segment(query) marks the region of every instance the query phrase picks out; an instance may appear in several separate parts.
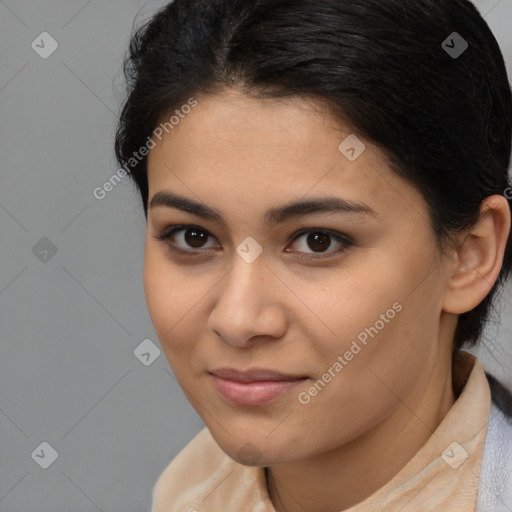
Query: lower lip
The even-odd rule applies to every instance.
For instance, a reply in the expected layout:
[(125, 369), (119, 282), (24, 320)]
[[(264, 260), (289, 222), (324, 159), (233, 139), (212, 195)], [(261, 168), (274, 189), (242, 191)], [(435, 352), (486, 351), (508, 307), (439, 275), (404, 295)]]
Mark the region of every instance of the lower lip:
[(213, 376), (214, 381), (217, 389), (226, 400), (236, 405), (259, 405), (270, 401), (280, 396), (294, 388), (305, 381), (307, 379), (301, 379), (289, 381), (275, 381), (269, 380), (265, 381), (245, 382), (236, 381)]

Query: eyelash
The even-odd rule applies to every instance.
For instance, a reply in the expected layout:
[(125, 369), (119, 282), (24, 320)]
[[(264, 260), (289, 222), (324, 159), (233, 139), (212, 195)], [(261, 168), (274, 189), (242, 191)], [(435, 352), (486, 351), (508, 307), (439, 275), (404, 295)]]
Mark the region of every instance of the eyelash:
[[(294, 242), (302, 236), (313, 233), (327, 235), (343, 246), (333, 252), (325, 253), (318, 253), (314, 256), (301, 256), (301, 258), (308, 260), (318, 260), (324, 258), (331, 257), (340, 254), (353, 245), (352, 240), (338, 232), (326, 229), (314, 228), (303, 228), (294, 234), (290, 239), (288, 243)], [(203, 228), (193, 225), (172, 225), (163, 232), (152, 236), (157, 240), (165, 243), (168, 249), (175, 253), (196, 257), (202, 252), (208, 251), (209, 249), (204, 249), (188, 250), (178, 247), (175, 243), (170, 240), (173, 235), (180, 231), (187, 231), (191, 229), (199, 230), (207, 235), (208, 238), (213, 235)], [(305, 253), (308, 254), (316, 254), (314, 253)]]

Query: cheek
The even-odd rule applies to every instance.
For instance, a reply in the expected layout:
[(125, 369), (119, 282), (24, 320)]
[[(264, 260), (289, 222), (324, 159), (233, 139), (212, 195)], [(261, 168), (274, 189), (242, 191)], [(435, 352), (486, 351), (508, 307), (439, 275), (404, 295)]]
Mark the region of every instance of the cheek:
[[(343, 415), (349, 414), (355, 431), (373, 424), (397, 405), (397, 396), (406, 397), (420, 379), (424, 378), (424, 368), (436, 360), (438, 349), (438, 323), (435, 319), (437, 313), (434, 306), (425, 309), (424, 297), (411, 295), (394, 302), (397, 295), (391, 292), (387, 301), (371, 303), (372, 315), (368, 316), (367, 311), (360, 312), (356, 322), (350, 321), (350, 329), (335, 344), (322, 346), (324, 366), (317, 367), (318, 391), (310, 388), (303, 397), (303, 401), (311, 400), (310, 412), (320, 415), (323, 409), (330, 412), (333, 426), (343, 419)], [(344, 326), (339, 321), (340, 331)]]
[(147, 307), (154, 329), (167, 358), (173, 369), (178, 366), (189, 366), (191, 362), (191, 354), (197, 352), (200, 341), (204, 336), (205, 317), (207, 319), (208, 295), (219, 279), (218, 273), (183, 267), (174, 264), (161, 248), (150, 244), (146, 248), (144, 260), (143, 281)]
[(144, 289), (148, 311), (153, 325), (161, 343), (165, 347), (171, 340), (175, 339), (175, 329), (182, 328), (186, 324), (187, 312), (190, 312), (197, 301), (197, 292), (193, 292), (194, 287), (187, 285), (187, 279), (175, 264), (173, 266), (162, 250), (150, 243), (146, 247), (144, 260), (143, 277)]
[(168, 281), (170, 276), (166, 271), (161, 258), (157, 257), (156, 251), (151, 248), (151, 246), (146, 245), (144, 261), (143, 277), (144, 291), (149, 314), (158, 336), (165, 328), (169, 329), (172, 325), (172, 318), (170, 318), (175, 310), (169, 306), (176, 302), (176, 298), (172, 292), (173, 288), (169, 286)]
[[(361, 261), (346, 274), (340, 273), (319, 289), (305, 284), (301, 293), (310, 299), (317, 317), (309, 323), (308, 337), (318, 340), (314, 348), (325, 368), (315, 367), (318, 372), (328, 371), (341, 355), (346, 362), (342, 362), (349, 387), (359, 379), (362, 371), (366, 371), (369, 365), (385, 366), (386, 374), (396, 374), (396, 368), (403, 364), (413, 367), (432, 350), (438, 335), (441, 291), (437, 282), (441, 280), (432, 271), (432, 260), (424, 255), (413, 258), (396, 255), (386, 259), (381, 253), (376, 261)], [(320, 330), (314, 329), (315, 324)], [(320, 290), (312, 293), (314, 289)]]
[[(306, 422), (309, 428), (324, 430), (325, 437), (332, 445), (323, 448), (328, 449), (341, 442), (348, 442), (380, 421), (400, 404), (396, 396), (406, 396), (421, 374), (422, 365), (432, 355), (434, 348), (426, 337), (419, 337), (413, 328), (414, 318), (406, 303), (391, 319), (392, 313), (387, 317), (389, 322), (383, 325), (374, 319), (366, 322), (366, 327), (351, 330), (365, 336), (358, 337), (348, 333), (329, 346), (323, 344), (321, 357), (323, 364), (315, 365), (315, 376), (308, 386), (300, 389), (301, 394), (295, 397), (296, 411), (301, 412), (301, 421)], [(382, 312), (386, 314), (386, 307)]]
[(315, 284), (303, 281), (301, 289), (297, 291), (297, 295), (305, 298), (304, 302), (310, 306), (310, 311), (304, 318), (310, 319), (307, 323), (308, 335), (311, 339), (324, 340), (316, 349), (326, 361), (349, 350), (353, 341), (359, 341), (361, 347), (374, 336), (380, 337), (394, 323), (399, 321), (401, 305), (403, 298), (402, 289), (406, 286), (400, 275), (394, 275), (391, 269), (376, 270), (374, 266), (361, 265), (360, 269), (352, 267), (350, 272), (339, 272), (334, 276), (326, 276), (325, 280), (320, 278)]

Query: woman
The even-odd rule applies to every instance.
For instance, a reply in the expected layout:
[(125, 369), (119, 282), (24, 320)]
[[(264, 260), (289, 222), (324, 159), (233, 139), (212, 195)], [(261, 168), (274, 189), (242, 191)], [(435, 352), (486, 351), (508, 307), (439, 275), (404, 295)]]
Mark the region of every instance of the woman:
[(505, 282), (512, 264), (508, 167), (510, 162), (512, 98), (503, 58), (490, 29), (470, 1), (421, 0), (174, 0), (134, 33), (125, 66), (129, 94), (117, 130), (116, 155), (140, 191), (147, 227), (143, 280), (149, 313), (166, 356), (184, 392), (206, 426), (166, 468), (153, 489), (152, 511), (278, 512), (393, 511), (483, 511), (512, 510), (512, 428), (510, 395), (464, 347), (477, 346), (499, 286)]

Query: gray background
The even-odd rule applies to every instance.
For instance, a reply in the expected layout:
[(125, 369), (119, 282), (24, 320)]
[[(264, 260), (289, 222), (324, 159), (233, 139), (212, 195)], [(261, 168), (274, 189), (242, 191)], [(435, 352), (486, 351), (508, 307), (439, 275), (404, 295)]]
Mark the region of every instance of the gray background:
[[(134, 0), (0, 0), (0, 315), (0, 512), (149, 511), (151, 490), (159, 474), (184, 444), (204, 425), (180, 391), (163, 354), (147, 313), (142, 284), (144, 221), (138, 197), (126, 178), (100, 201), (93, 196), (93, 189), (100, 187), (118, 170), (113, 157), (113, 133), (122, 95), (121, 63), (135, 17), (140, 21), (166, 2)], [(512, 296), (510, 286), (501, 303), (503, 324), (491, 323), (478, 355), (486, 368), (512, 387)], [(504, 52), (510, 77), (512, 73), (512, 0), (478, 0), (476, 4), (492, 28)], [(57, 50), (45, 60), (30, 46), (34, 39), (45, 52), (51, 47), (48, 39), (37, 38), (45, 30), (58, 42)], [(51, 462), (51, 450), (43, 442), (49, 443), (59, 456), (46, 470), (39, 465)]]

